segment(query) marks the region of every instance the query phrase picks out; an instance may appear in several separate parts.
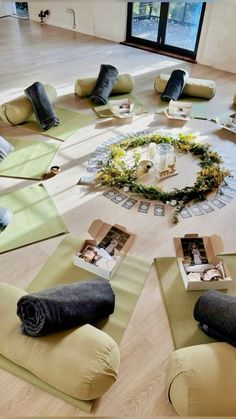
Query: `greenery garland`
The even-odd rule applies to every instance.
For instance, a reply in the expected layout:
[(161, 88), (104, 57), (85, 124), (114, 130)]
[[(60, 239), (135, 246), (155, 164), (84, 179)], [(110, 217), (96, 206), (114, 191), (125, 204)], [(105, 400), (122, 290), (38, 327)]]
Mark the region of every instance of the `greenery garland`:
[[(110, 146), (110, 152), (106, 163), (97, 174), (97, 178), (102, 185), (115, 186), (121, 188), (127, 185), (131, 192), (141, 195), (150, 200), (158, 200), (164, 203), (171, 203), (175, 208), (173, 221), (178, 223), (178, 214), (185, 205), (191, 201), (201, 201), (206, 199), (207, 194), (223, 185), (226, 185), (225, 178), (231, 176), (230, 172), (221, 166), (222, 160), (221, 156), (217, 153), (210, 150), (210, 145), (198, 143), (193, 140), (195, 136), (187, 134), (188, 135), (179, 134), (177, 138), (169, 136), (164, 136), (156, 133), (144, 134), (130, 136), (121, 140), (117, 145)], [(140, 160), (140, 153), (134, 151), (133, 165), (127, 166), (123, 158), (127, 150), (149, 144), (152, 142), (158, 144), (163, 143), (167, 143), (182, 151), (189, 152), (199, 157), (199, 165), (201, 169), (197, 174), (196, 179), (193, 186), (187, 186), (181, 189), (174, 188), (171, 192), (166, 192), (158, 187), (143, 185), (136, 182), (137, 178), (137, 170)]]

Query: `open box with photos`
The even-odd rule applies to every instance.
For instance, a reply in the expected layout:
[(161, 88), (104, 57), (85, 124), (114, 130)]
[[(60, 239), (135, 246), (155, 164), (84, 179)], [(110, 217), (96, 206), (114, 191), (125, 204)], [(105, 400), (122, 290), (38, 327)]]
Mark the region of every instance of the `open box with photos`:
[(108, 224), (99, 219), (93, 221), (87, 232), (92, 237), (86, 240), (85, 240), (81, 247), (77, 249), (73, 257), (74, 264), (79, 267), (106, 279), (111, 279), (118, 267), (122, 259), (130, 248), (136, 236), (132, 233), (128, 232), (126, 228), (117, 224), (113, 225)]
[(133, 103), (128, 99), (130, 98), (122, 98), (124, 99), (109, 100), (108, 105), (110, 110), (115, 117), (123, 119), (124, 118), (133, 118), (134, 114), (134, 103)]
[(236, 112), (232, 112), (232, 114), (228, 115), (223, 115), (219, 117), (216, 118), (216, 121), (217, 123), (220, 127), (232, 132), (236, 134)]
[(199, 237), (198, 234), (187, 234), (182, 238), (174, 238), (174, 242), (177, 259), (177, 261), (184, 284), (186, 290), (198, 290), (221, 289), (228, 289), (232, 283), (232, 279), (229, 271), (225, 263), (217, 254), (223, 252), (223, 244), (221, 238), (215, 235), (211, 236), (205, 236)]
[(165, 111), (166, 116), (170, 119), (185, 120), (189, 120), (191, 116), (192, 107), (192, 103), (190, 102), (184, 102), (171, 100), (168, 107)]

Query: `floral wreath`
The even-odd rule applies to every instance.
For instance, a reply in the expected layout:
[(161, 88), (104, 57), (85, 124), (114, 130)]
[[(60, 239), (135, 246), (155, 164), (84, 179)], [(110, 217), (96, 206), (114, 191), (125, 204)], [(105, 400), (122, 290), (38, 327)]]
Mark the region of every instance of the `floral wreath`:
[[(200, 144), (194, 141), (194, 136), (190, 134), (184, 135), (180, 133), (177, 137), (167, 136), (156, 133), (149, 134), (147, 133), (141, 133), (123, 138), (118, 144), (110, 146), (110, 152), (108, 156), (106, 164), (101, 168), (97, 174), (97, 178), (102, 185), (113, 186), (121, 188), (125, 186), (132, 192), (151, 200), (158, 200), (165, 204), (170, 203), (175, 208), (173, 222), (178, 222), (178, 214), (186, 204), (192, 201), (202, 201), (206, 199), (206, 195), (226, 184), (225, 179), (231, 176), (230, 172), (223, 167), (221, 167), (222, 159), (218, 153), (210, 150), (210, 144)], [(192, 186), (187, 186), (181, 189), (176, 188), (169, 192), (164, 191), (158, 187), (144, 185), (137, 183), (137, 170), (141, 157), (139, 152), (134, 151), (133, 164), (128, 166), (123, 159), (128, 149), (135, 148), (140, 146), (147, 145), (152, 142), (158, 144), (167, 143), (182, 151), (188, 152), (199, 157), (199, 165), (201, 169), (197, 174), (195, 182)]]

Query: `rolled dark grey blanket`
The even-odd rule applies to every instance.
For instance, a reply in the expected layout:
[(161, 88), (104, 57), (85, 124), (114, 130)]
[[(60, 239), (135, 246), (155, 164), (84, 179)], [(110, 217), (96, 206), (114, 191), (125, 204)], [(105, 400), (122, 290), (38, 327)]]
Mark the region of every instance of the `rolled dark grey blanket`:
[(174, 101), (178, 100), (181, 95), (188, 77), (188, 74), (186, 70), (176, 69), (171, 74), (163, 93), (162, 92), (161, 100), (169, 102), (170, 100), (174, 100)]
[(94, 104), (101, 105), (105, 105), (112, 90), (114, 84), (118, 75), (118, 71), (114, 66), (110, 65), (102, 64), (100, 67), (100, 71), (94, 88), (91, 93), (90, 99), (91, 99)]
[(235, 346), (236, 346), (236, 297), (231, 296), (215, 290), (211, 290), (204, 293), (197, 301), (194, 308), (194, 318), (199, 322), (199, 326), (204, 333), (213, 338), (219, 340), (225, 341)]
[(60, 285), (21, 297), (17, 304), (17, 314), (22, 322), (22, 333), (33, 337), (37, 337), (64, 330), (80, 326), (87, 323), (92, 323), (99, 319), (109, 316), (114, 311), (115, 297), (112, 289), (108, 281), (100, 278), (99, 279), (76, 282), (68, 285)]
[(8, 156), (9, 154), (14, 148), (6, 139), (1, 136), (0, 137), (0, 161), (1, 161), (5, 160)]
[(39, 82), (36, 82), (24, 90), (25, 94), (31, 102), (37, 120), (40, 126), (43, 130), (47, 130), (52, 127), (59, 125), (59, 121), (49, 100), (43, 84)]

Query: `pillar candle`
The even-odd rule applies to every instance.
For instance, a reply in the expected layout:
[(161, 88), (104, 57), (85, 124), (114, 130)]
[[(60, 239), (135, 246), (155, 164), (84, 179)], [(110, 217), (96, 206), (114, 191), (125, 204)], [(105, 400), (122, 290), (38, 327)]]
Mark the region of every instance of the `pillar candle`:
[(151, 142), (148, 147), (147, 156), (148, 159), (153, 160), (155, 159), (156, 153), (156, 144), (152, 142)]

